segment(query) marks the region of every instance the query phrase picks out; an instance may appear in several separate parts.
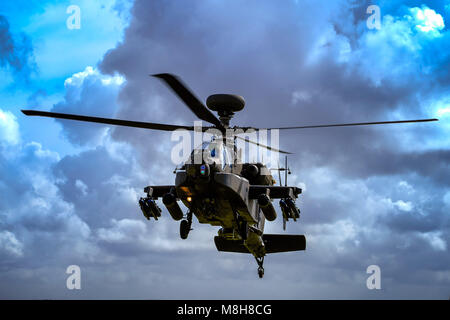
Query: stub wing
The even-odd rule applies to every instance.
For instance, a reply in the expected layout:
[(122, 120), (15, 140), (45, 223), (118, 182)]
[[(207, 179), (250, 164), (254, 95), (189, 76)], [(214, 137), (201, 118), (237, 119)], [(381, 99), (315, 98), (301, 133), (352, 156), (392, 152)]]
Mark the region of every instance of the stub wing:
[(298, 195), (302, 193), (302, 189), (297, 187), (281, 186), (256, 185), (250, 185), (249, 196), (250, 199), (257, 199), (259, 195), (263, 194), (267, 194), (271, 199), (276, 199), (289, 198), (294, 199), (298, 197)]
[(155, 199), (158, 198), (162, 197), (173, 190), (175, 190), (175, 186), (173, 185), (164, 185), (160, 186), (148, 186), (144, 188), (144, 192), (150, 197)]

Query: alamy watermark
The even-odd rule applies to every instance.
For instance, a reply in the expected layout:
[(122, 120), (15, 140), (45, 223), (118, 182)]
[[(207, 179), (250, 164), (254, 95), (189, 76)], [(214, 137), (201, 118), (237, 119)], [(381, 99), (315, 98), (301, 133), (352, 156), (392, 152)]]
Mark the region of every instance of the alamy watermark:
[(78, 29), (82, 28), (81, 27), (81, 10), (79, 6), (75, 5), (71, 5), (67, 7), (66, 12), (66, 13), (71, 15), (66, 19), (66, 25), (69, 30)]
[(67, 267), (66, 272), (66, 273), (71, 275), (66, 279), (66, 285), (67, 289), (72, 290), (77, 289), (75, 290), (80, 290), (81, 288), (81, 270), (79, 266), (77, 265), (71, 265)]
[(368, 14), (372, 14), (367, 18), (366, 23), (367, 28), (371, 30), (374, 29), (380, 30), (381, 28), (381, 11), (379, 6), (375, 5), (371, 5), (367, 7), (366, 12)]
[(381, 289), (381, 270), (379, 266), (377, 265), (371, 265), (367, 267), (366, 272), (366, 273), (371, 274), (367, 279), (366, 281), (366, 285), (369, 290), (377, 289)]

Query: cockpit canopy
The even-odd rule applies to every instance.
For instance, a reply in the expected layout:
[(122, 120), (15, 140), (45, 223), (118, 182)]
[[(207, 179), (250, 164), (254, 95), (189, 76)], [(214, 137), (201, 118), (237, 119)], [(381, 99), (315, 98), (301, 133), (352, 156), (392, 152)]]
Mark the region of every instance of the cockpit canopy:
[(196, 148), (192, 151), (190, 159), (190, 163), (200, 163), (215, 164), (219, 166), (223, 171), (227, 166), (231, 168), (233, 165), (233, 148), (229, 146), (225, 145), (221, 139), (215, 139), (209, 142), (203, 142), (201, 146)]

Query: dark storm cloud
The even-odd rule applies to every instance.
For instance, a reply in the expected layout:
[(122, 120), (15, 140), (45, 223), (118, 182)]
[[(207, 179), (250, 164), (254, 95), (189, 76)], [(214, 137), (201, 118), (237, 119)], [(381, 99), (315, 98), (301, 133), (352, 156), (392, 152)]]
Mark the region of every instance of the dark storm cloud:
[(16, 77), (16, 81), (24, 80), (28, 81), (30, 74), (35, 68), (33, 57), (33, 47), (29, 38), (24, 34), (13, 36), (10, 31), (9, 27), (9, 23), (6, 17), (0, 15), (0, 66), (3, 67), (7, 66), (10, 67)]
[[(306, 2), (298, 6), (290, 2), (282, 6), (260, 2), (237, 8), (235, 4), (219, 4), (216, 8), (202, 2), (194, 2), (182, 12), (171, 3), (137, 2), (133, 8), (134, 19), (127, 31), (124, 42), (106, 55), (100, 67), (105, 72), (119, 72), (127, 78), (128, 83), (120, 95), (121, 103), (120, 116), (126, 118), (144, 118), (150, 121), (177, 122), (189, 123), (193, 117), (169, 90), (154, 79), (148, 79), (147, 73), (166, 72), (178, 73), (201, 98), (216, 92), (231, 92), (243, 95), (248, 103), (243, 112), (236, 115), (233, 123), (265, 127), (307, 124), (383, 120), (391, 118), (389, 113), (401, 110), (407, 118), (426, 117), (417, 96), (419, 86), (425, 94), (433, 80), (433, 74), (408, 77), (408, 82), (385, 76), (378, 85), (370, 79), (370, 71), (360, 66), (360, 61), (339, 62), (340, 46), (345, 41), (332, 33), (340, 26), (356, 31), (358, 37), (367, 32), (365, 25), (366, 14), (361, 4), (344, 5), (334, 4), (327, 8)], [(342, 128), (281, 132), (281, 145), (296, 152), (302, 169), (314, 165), (332, 166), (350, 176), (364, 178), (372, 175), (411, 171), (437, 180), (437, 184), (445, 182), (446, 150), (403, 153), (399, 147), (403, 142), (389, 135), (398, 128), (386, 126), (382, 129), (364, 128)], [(125, 129), (115, 130), (115, 137), (133, 143), (146, 159), (153, 156), (156, 145), (146, 143), (151, 136), (168, 137), (157, 133), (136, 132)], [(420, 141), (436, 135), (436, 131), (427, 128), (437, 124), (418, 124), (409, 132)], [(328, 27), (332, 35), (324, 43), (317, 45), (318, 39)], [(318, 47), (322, 52), (316, 62), (306, 62)], [(292, 103), (296, 92), (307, 93), (306, 98)], [(354, 51), (364, 44), (355, 40)], [(442, 88), (438, 87), (436, 95), (442, 94)], [(353, 19), (347, 19), (349, 8)], [(157, 102), (155, 96), (162, 96)]]
[(324, 161), (319, 161), (317, 165), (328, 165), (332, 167), (336, 167), (348, 177), (361, 178), (366, 178), (375, 175), (386, 175), (415, 173), (432, 180), (434, 183), (434, 187), (439, 187), (446, 188), (450, 187), (450, 172), (449, 168), (450, 158), (450, 150), (436, 150), (420, 152), (396, 152), (383, 146), (384, 150), (375, 150), (369, 147), (361, 146), (358, 152), (348, 154), (353, 151), (351, 147), (338, 147), (334, 150), (327, 150), (331, 156), (329, 159), (331, 163)]
[[(180, 75), (203, 101), (211, 93), (228, 92), (244, 95), (247, 103), (244, 109), (231, 123), (265, 127), (397, 119), (399, 113), (406, 119), (429, 117), (420, 99), (445, 95), (445, 88), (437, 82), (439, 74), (420, 71), (418, 65), (428, 65), (435, 69), (445, 68), (448, 55), (436, 51), (436, 60), (418, 58), (416, 52), (406, 50), (393, 42), (394, 58), (412, 62), (401, 71), (394, 73), (395, 61), (377, 61), (386, 47), (370, 48), (367, 43), (388, 41), (385, 35), (366, 30), (368, 2), (302, 3), (286, 2), (281, 6), (268, 2), (248, 2), (245, 7), (234, 3), (218, 3), (192, 2), (182, 10), (173, 3), (136, 1), (133, 10), (133, 18), (122, 43), (108, 53), (100, 65), (101, 71), (109, 73), (118, 72), (126, 77), (127, 84), (119, 95), (121, 106), (118, 114), (124, 118), (139, 118), (170, 123), (190, 123), (194, 117), (170, 91), (146, 74), (170, 72)], [(431, 249), (436, 259), (448, 250), (448, 243), (441, 238), (449, 233), (444, 207), (439, 208), (448, 185), (448, 150), (429, 150), (415, 151), (411, 145), (404, 145), (402, 134), (406, 133), (418, 143), (424, 143), (443, 132), (432, 124), (419, 124), (401, 128), (389, 126), (381, 128), (337, 128), (281, 133), (281, 146), (297, 153), (291, 161), (292, 169), (299, 169), (300, 180), (306, 183), (307, 189), (304, 195), (304, 224), (312, 223), (311, 227), (290, 227), (299, 232), (309, 231), (312, 236), (312, 246), (319, 244), (332, 260), (348, 263), (326, 263), (327, 267), (338, 267), (340, 276), (353, 269), (348, 261), (365, 261), (355, 266), (362, 269), (375, 261), (386, 261), (393, 253), (388, 248), (399, 243), (403, 245), (408, 238), (417, 245), (404, 247), (403, 254), (414, 256), (412, 266), (400, 260), (399, 266), (388, 271), (394, 282), (403, 270), (426, 269), (418, 257), (426, 257)], [(415, 180), (421, 193), (438, 194), (437, 199), (411, 200), (423, 213), (414, 208), (411, 212), (400, 211), (401, 199), (407, 200), (406, 192), (399, 192), (398, 198), (394, 200), (382, 183), (396, 184), (403, 174), (403, 179)], [(143, 158), (164, 162), (167, 155), (155, 157), (157, 145), (146, 143), (150, 137), (162, 137), (155, 133), (137, 133), (118, 128), (112, 136), (122, 141), (130, 141)], [(366, 225), (368, 230), (356, 232), (354, 236), (342, 241), (343, 251), (336, 252), (324, 245), (328, 240), (314, 240), (331, 232), (331, 237), (346, 237), (347, 229)], [(325, 184), (309, 173), (321, 167), (330, 169), (335, 180)], [(407, 7), (387, 4), (383, 14), (408, 14)], [(359, 194), (365, 180), (378, 176), (387, 178), (387, 182), (372, 183), (365, 193)], [(313, 265), (324, 261), (313, 253), (307, 265)], [(360, 216), (360, 210), (370, 212), (366, 222)], [(406, 292), (399, 291), (386, 296), (407, 296)], [(435, 48), (427, 42), (422, 44), (431, 53)], [(386, 232), (374, 232), (378, 226), (384, 226)], [(372, 42), (366, 42), (370, 32), (375, 35)], [(379, 202), (373, 210), (368, 204)], [(440, 263), (438, 268), (445, 270), (445, 263)], [(394, 237), (388, 231), (401, 232)], [(374, 236), (382, 238), (374, 244)], [(432, 247), (433, 237), (438, 246)], [(339, 221), (349, 219), (348, 225)], [(425, 278), (427, 273), (417, 272)], [(433, 276), (433, 284), (439, 279)]]
[[(325, 8), (308, 3), (296, 6), (292, 1), (280, 7), (272, 3), (251, 3), (243, 7), (235, 3), (219, 4), (215, 6), (202, 2), (193, 2), (183, 11), (171, 3), (142, 3), (138, 1), (134, 7), (134, 19), (127, 31), (124, 42), (106, 55), (100, 66), (104, 72), (119, 72), (127, 78), (127, 85), (120, 95), (121, 105), (118, 115), (124, 118), (144, 118), (150, 121), (189, 122), (194, 118), (169, 90), (146, 75), (150, 73), (169, 72), (179, 74), (202, 99), (215, 92), (231, 92), (243, 95), (247, 102), (246, 110), (237, 115), (233, 123), (265, 127), (269, 126), (380, 120), (387, 119), (386, 112), (398, 110), (406, 105), (409, 117), (422, 117), (423, 113), (415, 98), (418, 82), (413, 78), (408, 83), (397, 83), (387, 78), (379, 85), (375, 85), (366, 74), (369, 70), (362, 70), (350, 63), (338, 63), (339, 43), (334, 36), (318, 47), (324, 51), (316, 63), (305, 63), (315, 49), (324, 28), (330, 28), (329, 19), (346, 24), (343, 10), (337, 3)], [(384, 135), (369, 128), (350, 128), (281, 133), (281, 143), (296, 151), (300, 147), (303, 152), (311, 152), (320, 157), (318, 161), (344, 157), (348, 161), (342, 161), (341, 169), (346, 167), (350, 159), (370, 158), (371, 145), (381, 145), (382, 150), (398, 149), (394, 144), (387, 143)], [(150, 151), (144, 151), (145, 135), (160, 135), (155, 133), (136, 132), (120, 128), (115, 131), (115, 137), (131, 142), (148, 155)], [(293, 96), (298, 91), (308, 93), (308, 98), (292, 104)], [(370, 174), (377, 174), (379, 166), (367, 166)], [(153, 147), (145, 143), (145, 150)], [(157, 102), (155, 96), (162, 96)]]
[(134, 200), (130, 201), (122, 194), (123, 190), (120, 184), (122, 182), (128, 185), (131, 178), (138, 191), (146, 182), (138, 179), (133, 171), (132, 164), (113, 158), (105, 147), (100, 146), (95, 149), (87, 151), (75, 156), (67, 156), (55, 165), (54, 170), (56, 176), (61, 179), (57, 184), (64, 199), (69, 202), (75, 204), (77, 210), (77, 214), (93, 228), (107, 225), (112, 218), (131, 217), (136, 218), (141, 216), (136, 214), (138, 209)]
[[(104, 72), (119, 72), (127, 77), (127, 85), (120, 95), (122, 106), (118, 115), (124, 118), (144, 118), (150, 121), (181, 122), (190, 122), (195, 118), (168, 90), (155, 79), (148, 78), (148, 73), (172, 72), (180, 75), (203, 101), (210, 94), (217, 92), (234, 92), (242, 95), (247, 99), (248, 110), (238, 117), (241, 123), (268, 125), (270, 123), (255, 123), (250, 116), (255, 114), (257, 119), (262, 119), (267, 108), (287, 105), (290, 101), (292, 90), (286, 87), (294, 85), (299, 76), (299, 72), (289, 72), (300, 67), (315, 36), (319, 33), (320, 27), (312, 23), (314, 15), (326, 15), (326, 12), (308, 3), (300, 13), (291, 2), (282, 7), (272, 3), (251, 2), (247, 8), (237, 3), (218, 3), (192, 2), (181, 11), (174, 3), (162, 3), (158, 2), (146, 3), (137, 2), (133, 10), (135, 17), (127, 31), (124, 43), (114, 50), (109, 52), (100, 66)], [(153, 133), (137, 133), (126, 130), (118, 129), (115, 136), (132, 142), (143, 150), (144, 135), (158, 135)], [(154, 96), (161, 96), (158, 102)], [(153, 148), (150, 144), (144, 148)]]
[[(79, 243), (88, 229), (86, 225), (78, 219), (69, 203), (62, 201), (49, 170), (49, 165), (59, 160), (57, 154), (44, 149), (41, 145), (35, 142), (23, 144), (19, 142), (11, 144), (2, 143), (0, 145), (0, 161), (2, 170), (0, 172), (0, 189), (2, 196), (0, 203), (1, 216), (0, 231), (0, 254), (3, 266), (14, 265), (19, 268), (27, 268), (34, 265), (39, 265), (43, 255), (52, 259), (62, 253), (64, 256), (64, 247), (69, 247), (75, 243)], [(72, 240), (64, 238), (70, 234), (77, 235)]]
[(385, 219), (385, 223), (394, 230), (402, 232), (406, 230), (410, 230), (422, 232), (427, 232), (439, 230), (444, 229), (448, 230), (450, 226), (448, 217), (445, 211), (437, 209), (431, 210), (427, 208), (428, 212), (426, 216), (418, 212), (412, 212), (408, 214), (401, 214), (399, 215), (393, 214)]

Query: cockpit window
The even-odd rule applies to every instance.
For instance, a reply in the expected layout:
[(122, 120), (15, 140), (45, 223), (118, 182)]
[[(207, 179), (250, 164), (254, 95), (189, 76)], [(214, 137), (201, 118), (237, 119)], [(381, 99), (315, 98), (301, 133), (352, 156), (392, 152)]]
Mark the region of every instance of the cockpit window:
[[(229, 148), (223, 144), (222, 140), (211, 140), (213, 141), (203, 142), (201, 146), (203, 157), (207, 157), (202, 160), (208, 163), (213, 163), (220, 164), (223, 170), (227, 166), (232, 167), (233, 163), (233, 151)], [(194, 161), (194, 151), (197, 150), (199, 151), (200, 148), (196, 148), (192, 153), (192, 161)]]
[(209, 148), (212, 143), (210, 142), (203, 142), (202, 145), (201, 149), (206, 150), (204, 149), (209, 149)]
[(232, 168), (233, 160), (232, 154), (230, 149), (226, 147), (224, 147), (223, 150), (224, 166), (227, 165)]
[(203, 160), (207, 163), (213, 163), (222, 164), (223, 162), (222, 147), (223, 149), (222, 142), (218, 140), (212, 140), (214, 141), (207, 142), (203, 142), (201, 148), (202, 148)]

